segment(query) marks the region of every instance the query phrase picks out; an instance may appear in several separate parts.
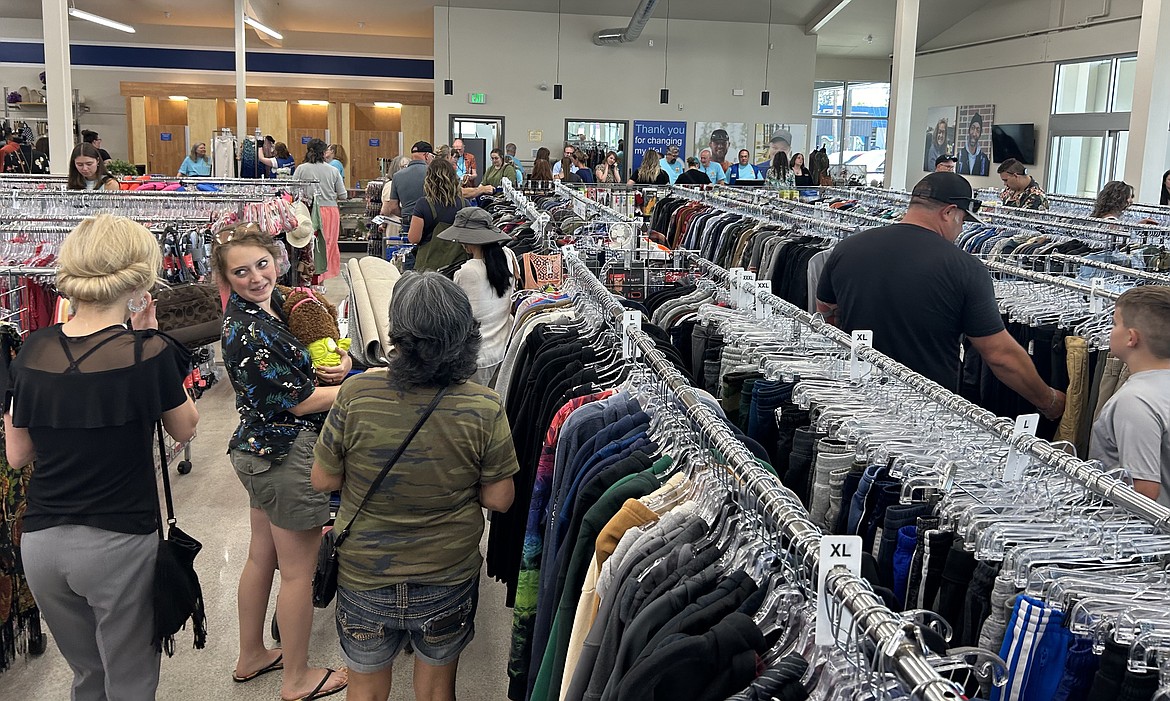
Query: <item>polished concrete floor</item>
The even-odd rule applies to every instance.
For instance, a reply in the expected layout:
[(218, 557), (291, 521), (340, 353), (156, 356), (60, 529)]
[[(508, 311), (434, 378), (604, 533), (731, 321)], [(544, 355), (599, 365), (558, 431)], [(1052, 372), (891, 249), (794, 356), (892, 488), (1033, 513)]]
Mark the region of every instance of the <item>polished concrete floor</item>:
[[(248, 551), (248, 499), (226, 456), (226, 444), (237, 422), (232, 389), (225, 378), (199, 400), (199, 433), (192, 443), (192, 473), (178, 476), (172, 463), (171, 473), (178, 525), (204, 544), (196, 563), (205, 597), (209, 632), (206, 649), (192, 650), (190, 632), (179, 632), (174, 658), (163, 658), (157, 699), (168, 701), (279, 699), (279, 675), (274, 673), (245, 684), (234, 684), (231, 677), (238, 651), (236, 617), (236, 586)], [(507, 679), (506, 669), (512, 620), (512, 611), (504, 606), (505, 586), (482, 576), (475, 639), (461, 656), (458, 678), (458, 698), (470, 701), (506, 699)], [(69, 699), (72, 672), (50, 638), (46, 653), (38, 657), (22, 657), (0, 676), (0, 699), (47, 701)], [(316, 612), (310, 651), (310, 663), (334, 667), (341, 665), (332, 608)], [(414, 657), (403, 655), (395, 663), (395, 681), (390, 699), (414, 699), (410, 676)], [(338, 302), (346, 292), (340, 280), (327, 285), (330, 299)], [(344, 693), (329, 698), (344, 700)]]

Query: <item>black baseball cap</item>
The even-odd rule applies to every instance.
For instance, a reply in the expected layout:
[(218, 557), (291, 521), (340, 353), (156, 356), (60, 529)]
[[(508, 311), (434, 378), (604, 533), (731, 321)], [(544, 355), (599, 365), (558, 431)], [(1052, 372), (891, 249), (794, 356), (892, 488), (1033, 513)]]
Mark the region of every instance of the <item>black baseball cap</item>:
[(729, 141), (729, 137), (728, 132), (724, 129), (720, 128), (713, 131), (710, 138), (711, 142), (719, 141), (723, 141), (725, 142)]
[(961, 176), (954, 173), (944, 172), (935, 172), (929, 174), (916, 184), (911, 193), (913, 197), (929, 199), (956, 206), (965, 211), (965, 220), (980, 223), (984, 223), (977, 215), (981, 205), (981, 201), (974, 198), (971, 186), (967, 180)]
[(937, 157), (935, 161), (935, 167), (945, 162), (958, 162), (958, 158), (956, 156), (948, 154), (944, 154)]
[(429, 142), (423, 141), (417, 141), (411, 148), (411, 153), (433, 153), (433, 147)]

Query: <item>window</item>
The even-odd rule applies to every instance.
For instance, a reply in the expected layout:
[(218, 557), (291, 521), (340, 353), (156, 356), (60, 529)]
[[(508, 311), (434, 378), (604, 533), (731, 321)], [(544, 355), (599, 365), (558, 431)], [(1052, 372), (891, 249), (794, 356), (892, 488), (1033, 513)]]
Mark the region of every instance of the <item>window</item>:
[(1058, 64), (1054, 95), (1053, 114), (1082, 114), (1116, 112), (1127, 112), (1131, 111), (1136, 63), (1136, 56), (1125, 56), (1072, 63)]
[(1120, 178), (1124, 172), (1137, 57), (1125, 55), (1057, 65), (1050, 130), (1046, 189), (1054, 193), (1093, 197), (1106, 182)]
[(888, 83), (819, 81), (815, 85), (812, 123), (814, 135), (811, 148), (825, 147), (833, 166), (849, 165), (864, 166), (868, 179), (879, 179), (884, 174), (886, 133), (888, 122), (890, 87)]

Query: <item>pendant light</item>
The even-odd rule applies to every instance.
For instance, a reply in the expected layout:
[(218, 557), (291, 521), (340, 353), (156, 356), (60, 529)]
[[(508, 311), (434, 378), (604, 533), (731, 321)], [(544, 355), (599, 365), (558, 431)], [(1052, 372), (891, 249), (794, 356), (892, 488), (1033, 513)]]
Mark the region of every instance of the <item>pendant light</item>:
[(447, 29), (447, 59), (448, 76), (444, 83), (444, 94), (448, 96), (453, 95), (453, 81), (451, 78), (451, 49), (452, 37), (450, 29), (451, 23), (451, 9), (450, 0), (447, 1), (447, 15), (446, 19)]
[(772, 22), (773, 0), (768, 0), (768, 38), (765, 68), (765, 73), (764, 88), (761, 93), (761, 106), (768, 106), (770, 103), (770, 93), (768, 89), (768, 81), (770, 62), (770, 58), (772, 47)]
[(562, 0), (558, 0), (558, 19), (557, 42), (557, 53), (556, 76), (556, 81), (553, 87), (553, 100), (561, 100), (563, 96), (563, 87), (559, 80), (559, 72), (561, 56), (562, 9)]
[(670, 104), (669, 90), (667, 86), (668, 82), (669, 33), (670, 11), (670, 1), (666, 0), (666, 36), (664, 44), (664, 85), (660, 92), (660, 104)]

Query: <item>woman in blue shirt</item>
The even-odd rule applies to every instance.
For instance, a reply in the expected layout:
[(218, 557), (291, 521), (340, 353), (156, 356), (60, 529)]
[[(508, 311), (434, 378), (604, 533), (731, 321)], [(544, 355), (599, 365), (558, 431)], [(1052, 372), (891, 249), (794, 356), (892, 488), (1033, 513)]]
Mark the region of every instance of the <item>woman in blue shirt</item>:
[(344, 149), (339, 143), (329, 144), (325, 152), (325, 161), (339, 171), (342, 177), (343, 183), (345, 180), (345, 167), (348, 160)]
[(257, 157), (261, 162), (269, 168), (269, 177), (276, 178), (276, 169), (287, 168), (290, 175), (295, 169), (295, 161), (289, 152), (284, 142), (275, 142), (273, 149), (274, 156), (270, 158), (262, 154)]
[(206, 144), (202, 142), (198, 142), (192, 146), (189, 154), (184, 160), (177, 174), (181, 177), (206, 177), (211, 175), (211, 165), (207, 157), (207, 149)]

